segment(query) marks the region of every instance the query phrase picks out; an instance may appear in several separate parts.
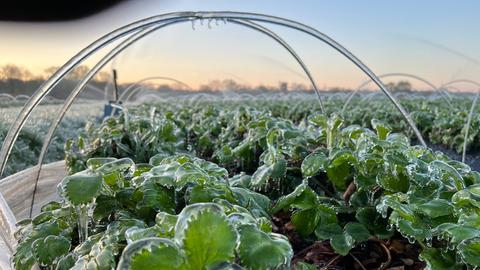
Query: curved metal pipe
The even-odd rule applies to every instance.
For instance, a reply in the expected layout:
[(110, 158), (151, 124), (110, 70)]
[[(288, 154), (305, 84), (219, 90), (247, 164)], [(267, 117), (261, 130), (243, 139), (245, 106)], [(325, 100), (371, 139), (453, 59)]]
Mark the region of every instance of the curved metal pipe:
[(90, 56), (113, 41), (149, 26), (154, 26), (163, 23), (177, 23), (181, 21), (201, 19), (206, 19), (210, 20), (217, 19), (221, 20), (232, 19), (238, 19), (249, 20), (274, 24), (294, 29), (307, 34), (325, 43), (349, 59), (352, 63), (363, 71), (366, 75), (372, 79), (394, 104), (396, 108), (400, 111), (417, 136), (422, 145), (426, 145), (417, 127), (403, 108), (391, 94), (380, 79), (361, 61), (349, 51), (333, 39), (311, 27), (294, 21), (278, 17), (253, 13), (231, 12), (176, 12), (155, 16), (137, 21), (117, 29), (100, 38), (82, 50), (73, 57), (47, 80), (43, 83), (27, 102), (9, 130), (0, 151), (0, 176), (2, 175), (5, 168), (6, 163), (21, 129), (24, 126), (32, 111), (60, 80), (71, 70)]
[(144, 93), (142, 92), (145, 88), (145, 87), (141, 85), (137, 87), (131, 91), (129, 95), (125, 98), (125, 104), (130, 102), (130, 100), (133, 96), (134, 94), (137, 95), (139, 93)]
[[(444, 91), (440, 88), (437, 88), (434, 84), (427, 80), (423, 78), (413, 74), (405, 73), (387, 73), (385, 74), (378, 75), (378, 78), (395, 77), (405, 77), (415, 79), (424, 83), (427, 85), (434, 91), (440, 90), (441, 94)], [(343, 115), (345, 111), (355, 94), (359, 91), (364, 87), (372, 82), (372, 81), (373, 80), (369, 79), (360, 84), (348, 97), (342, 109), (341, 114)], [(451, 97), (447, 94), (449, 93), (445, 93), (447, 97), (448, 98), (445, 98), (448, 103), (451, 104), (450, 99), (451, 101)]]
[(13, 147), (12, 143), (16, 140), (21, 129), (24, 125), (26, 120), (33, 109), (50, 90), (54, 86), (60, 81), (62, 77), (77, 65), (101, 48), (123, 36), (147, 26), (153, 25), (181, 18), (193, 20), (198, 19), (244, 19), (269, 23), (283, 26), (300, 31), (314, 37), (328, 45), (346, 57), (369, 77), (373, 80), (394, 104), (401, 113), (412, 128), (420, 141), (424, 145), (426, 145), (417, 127), (403, 108), (391, 94), (380, 79), (361, 61), (349, 51), (327, 35), (309, 26), (290, 20), (278, 17), (253, 13), (231, 12), (175, 12), (143, 19), (115, 30), (97, 40), (85, 48), (72, 58), (46, 81), (39, 88), (26, 104), (9, 130), (2, 146), (0, 153), (0, 175), (3, 173), (7, 159)]
[(460, 83), (466, 83), (471, 84), (477, 87), (478, 87), (477, 92), (473, 101), (468, 115), (466, 124), (465, 129), (464, 142), (462, 152), (462, 162), (465, 162), (466, 156), (467, 143), (471, 121), (473, 117), (474, 110), (478, 102), (478, 101), (480, 94), (480, 83), (477, 82), (472, 80), (466, 79), (458, 79), (446, 83), (441, 86), (440, 87), (440, 88), (444, 88), (453, 84)]
[[(134, 83), (132, 83), (122, 91), (122, 93), (119, 97), (119, 101), (123, 101), (122, 100), (126, 101), (130, 99), (134, 92), (135, 91), (130, 91), (132, 88), (137, 86), (144, 82), (151, 80), (165, 80), (172, 81), (181, 85), (191, 90), (193, 88), (192, 87), (185, 83), (179, 80), (173, 78), (162, 76), (155, 76), (151, 77), (148, 77), (140, 80)], [(128, 95), (125, 100), (124, 99), (124, 98), (127, 94)], [(131, 92), (130, 93), (130, 94), (127, 93)]]
[(267, 28), (263, 26), (247, 20), (243, 21), (244, 20), (227, 19), (227, 21), (232, 22), (236, 24), (242, 25), (258, 31), (270, 37), (276, 41), (290, 53), (301, 67), (306, 74), (310, 81), (319, 101), (320, 109), (323, 114), (325, 113), (324, 107), (317, 85), (314, 79), (309, 70), (301, 58), (291, 46), (284, 40), (274, 32)]
[(112, 59), (133, 43), (150, 33), (160, 28), (172, 24), (170, 23), (165, 23), (165, 24), (153, 27), (147, 28), (138, 32), (127, 39), (114, 48), (99, 61), (85, 76), (76, 86), (72, 91), (65, 101), (59, 113), (50, 127), (45, 137), (37, 164), (38, 168), (31, 203), (29, 215), (31, 217), (35, 200), (36, 192), (38, 186), (38, 182), (42, 166), (49, 146), (52, 138), (64, 116), (75, 100), (91, 79), (101, 69)]
[(5, 93), (0, 93), (0, 98), (5, 98), (10, 100), (8, 101), (14, 101), (15, 99), (15, 97), (9, 94)]
[[(266, 27), (247, 20), (243, 20), (227, 19), (227, 21), (244, 26), (248, 27), (266, 35), (273, 39), (288, 51), (294, 58), (301, 67), (309, 79), (316, 94), (319, 101), (320, 108), (322, 113), (325, 113), (324, 108), (317, 85), (311, 73), (301, 58), (291, 46), (277, 34)], [(130, 88), (135, 85), (132, 85), (125, 89), (120, 98), (122, 101), (122, 96), (126, 94)], [(146, 80), (152, 78), (147, 78), (147, 79), (140, 81), (134, 84), (136, 85)], [(183, 83), (174, 79), (171, 79), (172, 80), (178, 83)], [(132, 93), (127, 97), (128, 101)], [(188, 85), (186, 86), (191, 89)], [(171, 78), (167, 78), (165, 79), (169, 79)]]
[(457, 80), (453, 80), (443, 84), (438, 88), (443, 88), (449, 86), (453, 84), (464, 83), (470, 84), (476, 86), (480, 88), (480, 83), (477, 82), (469, 79), (455, 79)]
[[(44, 159), (52, 138), (57, 128), (66, 112), (70, 107), (74, 100), (79, 94), (91, 78), (115, 56), (133, 43), (156, 30), (164, 26), (185, 21), (186, 20), (178, 20), (163, 25), (145, 29), (126, 40), (116, 47), (102, 59), (97, 64), (94, 68), (93, 67), (71, 93), (71, 94), (62, 108), (60, 113), (55, 120), (46, 136), (40, 155), (38, 165), (39, 167), (33, 193), (30, 210), (30, 218), (32, 214), (36, 191), (38, 184), (38, 180)], [(252, 22), (239, 20), (229, 20), (232, 22), (252, 28), (269, 36), (281, 44), (284, 48), (288, 50), (301, 66), (310, 79), (319, 99), (320, 105), (323, 113), (323, 105), (321, 101), (319, 93), (314, 80), (309, 71), (301, 59), (289, 45), (274, 33), (266, 28)], [(137, 85), (148, 80), (157, 79), (168, 79), (181, 84), (191, 89), (190, 86), (178, 80), (166, 77), (156, 76), (158, 77), (149, 77), (132, 84), (126, 88), (118, 100), (122, 100), (123, 96), (132, 88)]]

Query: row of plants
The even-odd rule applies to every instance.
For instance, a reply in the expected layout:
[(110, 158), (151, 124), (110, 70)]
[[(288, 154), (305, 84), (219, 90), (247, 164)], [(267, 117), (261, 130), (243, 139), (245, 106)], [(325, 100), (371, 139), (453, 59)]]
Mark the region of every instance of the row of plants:
[[(449, 103), (442, 99), (431, 99), (416, 96), (400, 98), (400, 102), (409, 113), (424, 137), (430, 144), (443, 146), (460, 154), (463, 148), (467, 119), (472, 104), (473, 98), (452, 95), (454, 99)], [(361, 98), (353, 98), (343, 113), (346, 124), (355, 124), (371, 128), (371, 119), (381, 119), (389, 124), (394, 132), (403, 132), (412, 139), (416, 139), (403, 117), (387, 98), (382, 96), (377, 96), (369, 99)], [(306, 118), (313, 112), (319, 112), (318, 102), (314, 100), (302, 101), (289, 99), (279, 102), (264, 102), (263, 106), (267, 107), (273, 114), (299, 122)], [(477, 105), (474, 112), (467, 141), (467, 149), (477, 152), (480, 147), (480, 109)], [(333, 98), (325, 102), (325, 109), (328, 114), (341, 112), (345, 102), (344, 98)]]
[[(33, 166), (38, 163), (38, 157), (42, 148), (44, 137), (48, 130), (54, 117), (60, 108), (60, 105), (47, 104), (49, 105), (42, 105), (33, 111), (32, 116), (21, 131), (12, 151), (8, 162), (2, 177), (5, 177), (12, 174)], [(45, 159), (47, 163), (64, 159), (64, 146), (67, 139), (76, 136), (84, 127), (88, 121), (93, 120), (98, 116), (100, 110), (98, 105), (82, 104), (74, 105), (66, 117), (61, 123), (53, 138)], [(2, 144), (10, 126), (17, 116), (21, 107), (12, 105), (3, 107), (0, 103), (0, 145)]]
[[(457, 97), (453, 100), (451, 105), (443, 100), (429, 100), (416, 97), (402, 99), (402, 105), (406, 107), (424, 136), (430, 144), (442, 146), (460, 153), (462, 152), (465, 134), (465, 124), (471, 103), (470, 99)], [(35, 120), (31, 121), (32, 125), (24, 129), (17, 145), (12, 153), (11, 162), (8, 162), (4, 177), (37, 164), (36, 157), (41, 149), (41, 137), (45, 132), (50, 124), (49, 120), (57, 105), (49, 105), (47, 109), (40, 112), (35, 112)], [(399, 113), (386, 99), (375, 97), (366, 101), (361, 98), (354, 98), (343, 116), (347, 124), (355, 124), (371, 128), (370, 123), (372, 119), (381, 119), (390, 124), (393, 132), (403, 132), (413, 139), (415, 138), (408, 126)], [(318, 104), (315, 100), (297, 99), (293, 98), (288, 100), (262, 101), (242, 101), (252, 106), (270, 111), (272, 115), (292, 120), (296, 124), (305, 120), (307, 116), (320, 111)], [(74, 110), (73, 115), (63, 122), (53, 141), (47, 156), (47, 162), (50, 162), (63, 159), (63, 146), (67, 138), (74, 136), (85, 123), (87, 119), (91, 119), (100, 111), (96, 108), (85, 108), (88, 104)], [(467, 145), (469, 152), (477, 152), (480, 147), (480, 114), (476, 110), (470, 127)], [(3, 108), (0, 125), (0, 144), (6, 134), (9, 121), (15, 119), (15, 115), (9, 112), (17, 112), (19, 108)], [(328, 113), (340, 112), (345, 100), (333, 98), (325, 102), (326, 109)]]
[(194, 104), (162, 104), (130, 108), (118, 117), (108, 118), (102, 124), (90, 124), (79, 137), (66, 143), (66, 160), (70, 175), (59, 184), (58, 192), (63, 200), (45, 205), (37, 217), (20, 222), (16, 236), (19, 242), (14, 258), (15, 269), (29, 269), (36, 264), (42, 269), (309, 269), (336, 267), (346, 269), (365, 269), (399, 267), (406, 269), (459, 269), (480, 267), (480, 247), (480, 174), (465, 164), (451, 159), (442, 153), (418, 146), (411, 146), (407, 136), (393, 131), (388, 125), (374, 119), (369, 123), (372, 129), (356, 125), (349, 125), (337, 114), (328, 117), (318, 114), (305, 115), (297, 119), (278, 115), (295, 112), (274, 111), (260, 103), (240, 105), (234, 102), (203, 102)]

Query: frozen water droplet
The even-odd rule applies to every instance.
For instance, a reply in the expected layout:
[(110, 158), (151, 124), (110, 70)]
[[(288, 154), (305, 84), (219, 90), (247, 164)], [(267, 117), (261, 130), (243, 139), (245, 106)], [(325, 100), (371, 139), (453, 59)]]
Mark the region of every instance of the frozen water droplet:
[(463, 260), (460, 254), (457, 253), (455, 257), (456, 257), (456, 262), (460, 264), (461, 264)]
[(428, 237), (425, 239), (427, 247), (432, 247), (432, 238)]
[(383, 218), (387, 218), (387, 207), (383, 207), (381, 213), (381, 214)]
[(88, 238), (88, 224), (89, 218), (88, 213), (89, 205), (79, 205), (81, 206), (76, 206), (75, 209), (77, 214), (78, 232), (79, 238), (79, 242), (82, 243)]
[(413, 236), (407, 236), (408, 241), (410, 244), (414, 244), (416, 240), (417, 239)]
[(192, 30), (196, 30), (195, 27), (195, 20), (191, 20)]

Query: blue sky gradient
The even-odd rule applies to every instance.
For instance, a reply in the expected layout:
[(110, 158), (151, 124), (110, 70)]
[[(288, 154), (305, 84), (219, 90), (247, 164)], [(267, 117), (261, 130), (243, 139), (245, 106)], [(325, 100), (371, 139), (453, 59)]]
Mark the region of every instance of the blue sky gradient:
[[(0, 64), (15, 63), (38, 73), (48, 66), (59, 66), (88, 44), (105, 33), (130, 22), (149, 16), (173, 11), (218, 10), (243, 11), (262, 13), (285, 17), (312, 26), (335, 39), (365, 62), (375, 73), (406, 72), (422, 76), (438, 84), (454, 79), (466, 78), (476, 80), (480, 71), (480, 15), (480, 1), (467, 0), (453, 1), (440, 0), (368, 1), (342, 0), (338, 1), (312, 0), (297, 1), (265, 0), (261, 1), (245, 0), (166, 0), (133, 0), (122, 3), (108, 11), (80, 20), (64, 23), (45, 23), (41, 24), (0, 22)], [(120, 71), (122, 81), (132, 81), (148, 76), (162, 75), (174, 77), (193, 85), (199, 85), (215, 79), (231, 79), (248, 84), (275, 84), (281, 81), (308, 83), (299, 67), (278, 45), (256, 33), (230, 25), (214, 27), (211, 31), (205, 27), (192, 31), (191, 24), (173, 27), (146, 39), (133, 47), (115, 61), (115, 65)], [(354, 67), (331, 49), (310, 38), (274, 26), (273, 29), (293, 45), (312, 70), (319, 85), (325, 87), (355, 87), (367, 78)]]

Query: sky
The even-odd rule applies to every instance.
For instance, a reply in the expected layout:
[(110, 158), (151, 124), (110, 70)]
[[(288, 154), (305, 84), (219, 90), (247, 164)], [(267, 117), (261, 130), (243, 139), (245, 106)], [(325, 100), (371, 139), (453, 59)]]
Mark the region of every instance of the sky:
[[(63, 65), (69, 58), (99, 37), (121, 26), (143, 18), (175, 11), (242, 11), (274, 15), (294, 20), (313, 27), (337, 41), (354, 54), (378, 75), (386, 73), (409, 73), (425, 78), (437, 86), (454, 79), (476, 79), (480, 71), (480, 15), (480, 1), (470, 0), (447, 1), (443, 0), (366, 1), (346, 0), (327, 1), (323, 0), (221, 0), (130, 0), (119, 4), (105, 11), (80, 20), (56, 23), (24, 23), (0, 22), (0, 65), (11, 63), (27, 68), (36, 73), (41, 73), (46, 67)], [(208, 26), (195, 22), (172, 26), (158, 31), (133, 45), (116, 58), (106, 69), (117, 68), (120, 82), (131, 82), (154, 76), (170, 77), (195, 87), (213, 80), (232, 79), (242, 84), (257, 85), (275, 85), (281, 82), (309, 84), (308, 79), (298, 63), (278, 44), (261, 34), (230, 23)], [(285, 39), (304, 61), (320, 87), (339, 87), (354, 88), (368, 79), (359, 69), (337, 52), (319, 41), (300, 33), (277, 26), (263, 24)], [(429, 88), (424, 84), (411, 80), (415, 87)], [(398, 80), (403, 78), (386, 78), (385, 81)], [(86, 63), (91, 66), (98, 56)]]

